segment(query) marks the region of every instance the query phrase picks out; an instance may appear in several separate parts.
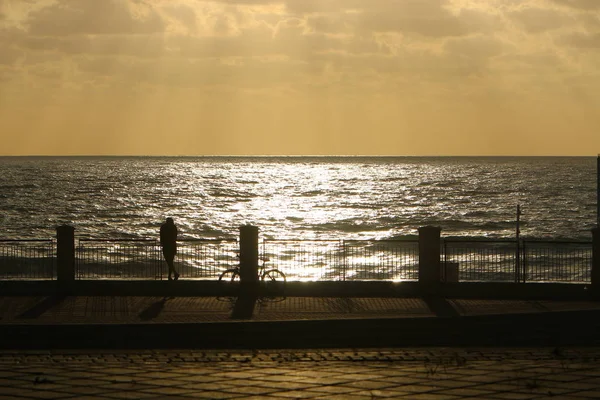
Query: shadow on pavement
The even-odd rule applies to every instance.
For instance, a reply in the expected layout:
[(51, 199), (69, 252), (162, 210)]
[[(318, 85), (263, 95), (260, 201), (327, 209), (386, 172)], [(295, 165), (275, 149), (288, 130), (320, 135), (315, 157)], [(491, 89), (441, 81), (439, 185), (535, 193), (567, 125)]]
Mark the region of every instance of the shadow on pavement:
[(16, 317), (19, 319), (34, 319), (39, 317), (50, 309), (55, 307), (63, 303), (67, 296), (62, 295), (60, 296), (52, 296), (46, 297), (40, 302), (36, 304)]

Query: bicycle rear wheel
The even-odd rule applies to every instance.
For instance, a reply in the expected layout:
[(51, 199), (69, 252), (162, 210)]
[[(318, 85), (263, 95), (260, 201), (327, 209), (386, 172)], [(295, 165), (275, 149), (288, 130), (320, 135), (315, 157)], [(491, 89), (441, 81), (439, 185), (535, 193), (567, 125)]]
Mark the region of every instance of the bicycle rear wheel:
[(235, 268), (225, 270), (218, 278), (219, 286), (219, 299), (235, 300), (237, 293), (237, 288), (239, 284), (240, 280), (239, 269)]
[(264, 294), (263, 298), (273, 301), (280, 301), (285, 300), (285, 293), (286, 277), (284, 273), (279, 270), (275, 269), (271, 269), (264, 272), (261, 277), (264, 287)]

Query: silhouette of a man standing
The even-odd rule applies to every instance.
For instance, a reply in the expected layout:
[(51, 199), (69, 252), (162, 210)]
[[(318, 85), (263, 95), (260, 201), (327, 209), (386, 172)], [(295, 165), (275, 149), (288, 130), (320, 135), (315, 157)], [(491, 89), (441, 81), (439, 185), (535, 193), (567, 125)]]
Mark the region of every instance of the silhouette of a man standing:
[(177, 248), (177, 243), (176, 245), (178, 231), (173, 219), (169, 217), (160, 227), (160, 243), (162, 247), (163, 254), (169, 268), (168, 275), (168, 279), (171, 280), (173, 275), (175, 280), (178, 280), (179, 274), (174, 267), (174, 259)]

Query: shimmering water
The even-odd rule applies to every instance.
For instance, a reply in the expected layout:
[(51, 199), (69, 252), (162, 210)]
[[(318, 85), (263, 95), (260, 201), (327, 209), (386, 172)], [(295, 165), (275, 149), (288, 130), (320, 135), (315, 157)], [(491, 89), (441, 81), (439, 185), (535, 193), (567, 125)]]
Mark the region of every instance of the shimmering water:
[(262, 237), (276, 239), (383, 239), (415, 235), (420, 225), (441, 225), (443, 236), (514, 238), (516, 205), (520, 203), (523, 211), (521, 232), (524, 237), (563, 239), (590, 239), (590, 230), (596, 223), (596, 159), (592, 157), (575, 158), (469, 157), (192, 157), (178, 158), (156, 157), (0, 157), (0, 238), (49, 238), (55, 235), (55, 226), (66, 223), (75, 225), (77, 237), (104, 238), (156, 238), (160, 223), (169, 215), (178, 223), (182, 238), (207, 238), (236, 236), (240, 225), (250, 223), (259, 226)]

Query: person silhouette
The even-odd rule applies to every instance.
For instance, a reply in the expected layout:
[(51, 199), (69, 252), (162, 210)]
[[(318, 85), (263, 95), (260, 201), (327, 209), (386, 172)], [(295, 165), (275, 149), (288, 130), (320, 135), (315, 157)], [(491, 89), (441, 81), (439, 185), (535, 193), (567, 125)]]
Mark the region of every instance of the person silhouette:
[(175, 281), (179, 279), (179, 274), (174, 267), (174, 259), (177, 248), (177, 236), (178, 232), (173, 220), (174, 219), (169, 217), (160, 227), (160, 243), (162, 247), (163, 255), (168, 265), (169, 270), (168, 273), (168, 279), (172, 281), (172, 273)]

